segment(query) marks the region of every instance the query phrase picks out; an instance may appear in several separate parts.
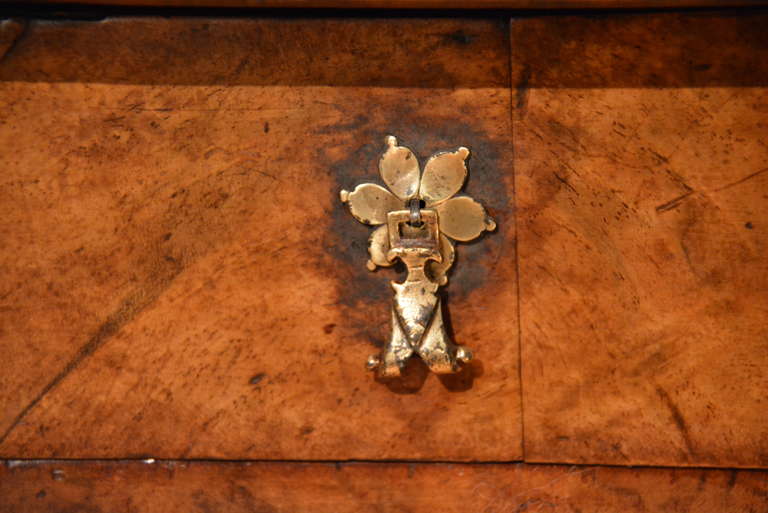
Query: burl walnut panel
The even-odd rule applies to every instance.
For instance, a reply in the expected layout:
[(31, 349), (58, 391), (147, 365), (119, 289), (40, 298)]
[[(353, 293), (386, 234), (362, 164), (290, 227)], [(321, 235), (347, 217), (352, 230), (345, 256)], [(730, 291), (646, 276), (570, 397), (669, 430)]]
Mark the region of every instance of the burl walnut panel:
[(768, 467), (768, 118), (768, 15), (759, 12), (730, 16), (701, 13), (618, 16), (531, 18), (512, 22), (513, 80), (516, 88), (514, 134), (520, 261), (525, 450), (528, 461)]
[(765, 513), (768, 500), (768, 474), (764, 471), (736, 470), (591, 467), (514, 464), (467, 464), (257, 463), (159, 462), (12, 462), (0, 467), (0, 512), (26, 513), (41, 512), (167, 512), (336, 513), (400, 512), (407, 513), (523, 512), (686, 513)]
[[(147, 456), (183, 458), (520, 460), (521, 455), (514, 228), (512, 210), (508, 26), (504, 21), (433, 19), (295, 19), (229, 20), (156, 18), (74, 22), (32, 22), (21, 30), (11, 24), (4, 28), (19, 34), (0, 63), (1, 124), (0, 263), (4, 277), (0, 286), (0, 454), (4, 457), (110, 457)], [(388, 334), (389, 281), (400, 276), (394, 271), (370, 273), (365, 269), (367, 228), (356, 222), (339, 201), (338, 191), (377, 176), (377, 161), (391, 132), (422, 157), (463, 144), (473, 150), (467, 192), (485, 202), (500, 228), (479, 243), (458, 248), (458, 264), (446, 289), (455, 339), (476, 349), (479, 360), (458, 376), (438, 379), (415, 361), (405, 382), (387, 385), (375, 381), (363, 364)]]

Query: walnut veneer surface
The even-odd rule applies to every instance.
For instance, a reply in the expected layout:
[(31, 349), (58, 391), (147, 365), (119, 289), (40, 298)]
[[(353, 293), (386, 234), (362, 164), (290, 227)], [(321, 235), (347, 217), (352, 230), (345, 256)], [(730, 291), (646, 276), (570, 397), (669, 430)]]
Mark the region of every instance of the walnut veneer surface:
[[(767, 511), (768, 430), (765, 413), (768, 399), (768, 266), (765, 259), (768, 222), (768, 15), (763, 10), (573, 16), (406, 17), (110, 18), (99, 21), (10, 20), (0, 23), (0, 270), (0, 458), (0, 511), (163, 511), (172, 505), (193, 511), (525, 511)], [(487, 205), (499, 228), (474, 244), (462, 245), (445, 293), (455, 340), (474, 348), (479, 359), (457, 376), (437, 378), (415, 360), (403, 381), (380, 384), (364, 368), (365, 357), (387, 337), (389, 281), (399, 276), (395, 270), (365, 270), (367, 229), (355, 222), (338, 200), (338, 190), (376, 177), (386, 134), (394, 134), (421, 158), (462, 144), (473, 150), (467, 192)], [(83, 461), (12, 461), (21, 458), (90, 459)], [(326, 464), (313, 461), (371, 460), (365, 464)], [(192, 459), (261, 460), (257, 462), (176, 461)], [(126, 462), (123, 458), (161, 458), (174, 461)]]
[(768, 467), (768, 260), (768, 76), (766, 16), (728, 16), (696, 13), (636, 16), (535, 18), (513, 23), (514, 140), (520, 258), (525, 454), (530, 461)]
[[(188, 19), (118, 19), (97, 23), (31, 23), (0, 66), (0, 95), (6, 115), (0, 133), (5, 148), (2, 198), (3, 265), (9, 278), (3, 285), (3, 363), (1, 455), (75, 458), (150, 455), (173, 458), (515, 460), (522, 456), (512, 195), (508, 23), (482, 20), (220, 20)], [(387, 336), (389, 281), (398, 275), (392, 271), (372, 274), (365, 269), (367, 229), (355, 222), (338, 199), (338, 190), (377, 175), (377, 163), (387, 133), (397, 134), (422, 156), (463, 144), (476, 151), (468, 191), (485, 201), (501, 228), (485, 242), (459, 248), (460, 265), (448, 288), (456, 339), (478, 348), (481, 360), (460, 375), (440, 379), (415, 364), (408, 381), (387, 387), (375, 382), (363, 366), (369, 352)], [(493, 357), (494, 365), (483, 367), (482, 358)]]

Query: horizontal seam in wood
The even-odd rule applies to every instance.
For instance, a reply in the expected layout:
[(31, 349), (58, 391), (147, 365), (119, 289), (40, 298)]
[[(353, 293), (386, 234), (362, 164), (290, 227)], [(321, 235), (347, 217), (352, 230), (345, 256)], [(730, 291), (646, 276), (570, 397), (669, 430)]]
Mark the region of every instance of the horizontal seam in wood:
[(303, 459), (215, 459), (207, 458), (185, 459), (148, 458), (94, 458), (70, 459), (66, 458), (48, 459), (22, 459), (16, 458), (0, 459), (0, 463), (10, 468), (28, 466), (59, 464), (63, 465), (72, 464), (82, 465), (91, 464), (127, 464), (136, 463), (165, 465), (170, 464), (215, 464), (228, 465), (251, 464), (306, 464), (329, 465), (379, 464), (384, 465), (450, 465), (473, 466), (511, 465), (534, 467), (602, 468), (613, 469), (660, 470), (740, 471), (768, 472), (768, 468), (762, 467), (728, 467), (694, 466), (638, 465), (623, 465), (591, 463), (541, 462), (540, 463), (518, 460), (502, 461), (411, 460), (403, 459), (387, 459), (383, 460), (355, 459), (332, 460), (324, 459), (311, 460)]

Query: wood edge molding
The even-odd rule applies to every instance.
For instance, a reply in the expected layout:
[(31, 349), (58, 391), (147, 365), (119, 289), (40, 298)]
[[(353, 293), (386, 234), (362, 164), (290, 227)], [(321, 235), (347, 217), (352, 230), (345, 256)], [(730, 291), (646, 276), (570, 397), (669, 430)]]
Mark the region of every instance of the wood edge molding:
[(668, 469), (513, 464), (501, 465), (386, 463), (282, 463), (157, 461), (150, 459), (141, 462), (101, 461), (77, 462), (8, 462), (0, 467), (0, 494), (4, 499), (0, 511), (28, 512), (47, 511), (101, 511), (126, 510), (147, 512), (182, 511), (278, 512), (283, 511), (303, 512), (332, 511), (339, 513), (377, 512), (383, 509), (395, 511), (461, 513), (470, 505), (473, 511), (605, 511), (644, 512), (653, 511), (676, 512), (763, 511), (765, 502), (766, 472), (737, 470)]
[[(397, 9), (408, 10), (419, 9), (452, 10), (488, 10), (507, 9), (511, 10), (606, 9), (667, 9), (690, 8), (729, 8), (750, 7), (768, 5), (765, 0), (470, 0), (466, 2), (447, 2), (443, 0), (224, 0), (213, 0), (37, 0), (27, 4), (48, 5), (68, 5), (116, 7), (190, 8), (293, 9)], [(19, 4), (11, 0), (0, 0), (0, 4)]]

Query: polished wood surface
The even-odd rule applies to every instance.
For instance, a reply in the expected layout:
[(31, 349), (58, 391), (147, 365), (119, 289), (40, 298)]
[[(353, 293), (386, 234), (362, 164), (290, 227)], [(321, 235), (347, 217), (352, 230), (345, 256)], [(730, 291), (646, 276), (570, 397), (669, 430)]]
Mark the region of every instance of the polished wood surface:
[(515, 104), (514, 138), (520, 259), (525, 451), (527, 461), (689, 466), (768, 467), (768, 424), (766, 418), (768, 379), (768, 268), (765, 255), (768, 250), (768, 64), (763, 56), (768, 48), (768, 15), (730, 16), (694, 13), (644, 16), (552, 17), (515, 20), (512, 25), (513, 73)]
[(12, 463), (0, 468), (0, 512), (18, 513), (60, 511), (164, 513), (170, 511), (198, 512), (355, 513), (394, 511), (407, 513), (522, 512), (688, 513), (765, 512), (768, 501), (768, 473), (764, 471), (590, 467), (514, 464), (510, 465), (354, 463), (349, 464), (166, 462), (70, 462)]
[[(766, 15), (763, 11), (634, 15), (540, 16), (507, 19), (390, 17), (228, 19), (122, 18), (93, 22), (4, 21), (0, 26), (0, 170), (0, 352), (0, 511), (160, 511), (357, 512), (361, 511), (766, 512), (768, 500), (768, 432), (766, 427), (768, 270), (765, 264), (768, 191)], [(415, 361), (402, 383), (378, 383), (364, 369), (365, 357), (386, 337), (390, 271), (366, 271), (365, 229), (338, 203), (338, 190), (376, 177), (376, 162), (390, 132), (422, 156), (461, 144), (473, 149), (467, 193), (485, 202), (500, 227), (477, 244), (463, 245), (446, 291), (455, 339), (476, 349), (479, 361), (458, 377), (438, 379)], [(76, 458), (71, 461), (32, 461), (28, 458)]]
[[(0, 63), (0, 98), (4, 115), (0, 131), (3, 177), (0, 199), (3, 267), (0, 410), (0, 454), (4, 457), (126, 457), (147, 455), (170, 458), (510, 460), (522, 459), (512, 195), (508, 27), (503, 21), (437, 19), (321, 20), (218, 20), (188, 19), (119, 19), (101, 22), (30, 23)], [(379, 384), (365, 368), (366, 357), (386, 337), (393, 270), (371, 273), (365, 269), (367, 228), (356, 222), (339, 201), (339, 190), (377, 177), (377, 161), (391, 132), (424, 158), (436, 151), (464, 145), (474, 150), (467, 192), (485, 202), (500, 228), (481, 243), (458, 248), (458, 264), (446, 289), (456, 340), (474, 347), (479, 360), (461, 374), (439, 379), (415, 361), (404, 383)]]

